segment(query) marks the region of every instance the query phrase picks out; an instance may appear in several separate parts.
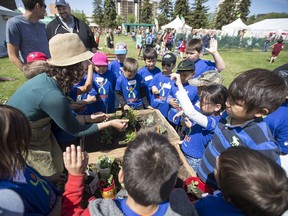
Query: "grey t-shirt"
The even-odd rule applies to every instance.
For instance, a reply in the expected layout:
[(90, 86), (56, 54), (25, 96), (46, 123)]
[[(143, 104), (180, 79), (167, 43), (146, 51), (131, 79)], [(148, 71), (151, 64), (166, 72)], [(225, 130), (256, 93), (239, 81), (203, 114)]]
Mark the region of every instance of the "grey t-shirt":
[(50, 59), (50, 54), (49, 49), (48, 40), (46, 35), (45, 24), (41, 22), (34, 23), (28, 20), (22, 15), (19, 15), (9, 19), (6, 26), (6, 41), (11, 44), (18, 47), (20, 52), (20, 56), (23, 63), (26, 63), (26, 59), (27, 55), (31, 52), (41, 52), (45, 54)]

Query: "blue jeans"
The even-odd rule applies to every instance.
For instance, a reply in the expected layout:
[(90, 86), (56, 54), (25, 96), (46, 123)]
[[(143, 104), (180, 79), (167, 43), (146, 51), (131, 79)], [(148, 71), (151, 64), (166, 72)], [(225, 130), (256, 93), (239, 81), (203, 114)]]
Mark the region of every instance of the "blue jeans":
[(268, 47), (269, 49), (269, 44), (270, 42), (269, 41), (265, 41), (263, 47), (262, 51), (265, 52), (267, 52)]
[(185, 155), (186, 160), (188, 163), (193, 169), (197, 174), (198, 170), (198, 169), (200, 165), (202, 158), (199, 158), (199, 159), (191, 157), (192, 156)]

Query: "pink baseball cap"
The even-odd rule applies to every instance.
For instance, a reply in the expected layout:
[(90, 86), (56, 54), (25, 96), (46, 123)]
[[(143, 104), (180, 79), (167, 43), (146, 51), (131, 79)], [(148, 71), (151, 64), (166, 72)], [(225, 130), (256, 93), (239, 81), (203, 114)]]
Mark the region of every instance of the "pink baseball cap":
[(31, 54), (30, 52), (26, 58), (27, 63), (29, 63), (35, 61), (42, 61), (40, 60), (45, 61), (48, 59), (46, 55), (44, 53), (40, 52), (31, 52)]
[(109, 65), (108, 64), (108, 59), (106, 55), (104, 53), (100, 52), (96, 52), (93, 56), (92, 61), (94, 65), (105, 66)]

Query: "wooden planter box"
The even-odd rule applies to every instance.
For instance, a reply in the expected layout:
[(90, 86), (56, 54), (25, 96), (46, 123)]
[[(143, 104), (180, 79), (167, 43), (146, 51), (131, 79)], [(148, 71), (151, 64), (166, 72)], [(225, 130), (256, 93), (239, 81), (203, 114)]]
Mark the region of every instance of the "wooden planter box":
[[(186, 161), (186, 160), (181, 150), (179, 145), (180, 139), (177, 133), (174, 129), (167, 121), (160, 112), (159, 110), (150, 110), (146, 109), (148, 110), (139, 110), (138, 112), (138, 116), (142, 116), (147, 117), (151, 114), (153, 114), (156, 124), (148, 129), (146, 128), (145, 127), (145, 131), (153, 131), (153, 132), (157, 131), (157, 127), (165, 127), (168, 131), (163, 135), (167, 137), (171, 143), (175, 146), (183, 163), (183, 165), (190, 176), (196, 176), (196, 175), (194, 171), (189, 165)], [(104, 155), (122, 159), (124, 155), (124, 152), (126, 148), (126, 146), (122, 147), (118, 147), (113, 149), (96, 151), (88, 151), (89, 157), (89, 163), (96, 163), (96, 160), (97, 162), (99, 156)], [(85, 150), (87, 150), (86, 147), (90, 146), (94, 146), (98, 144), (92, 141), (96, 141), (95, 136), (97, 136), (97, 134), (85, 138)], [(140, 130), (136, 133), (138, 134), (142, 132), (140, 127)]]

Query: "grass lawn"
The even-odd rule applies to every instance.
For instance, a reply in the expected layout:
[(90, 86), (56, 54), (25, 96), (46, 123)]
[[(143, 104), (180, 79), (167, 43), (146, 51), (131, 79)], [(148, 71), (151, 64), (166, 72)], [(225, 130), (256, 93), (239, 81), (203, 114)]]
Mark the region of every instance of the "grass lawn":
[[(288, 62), (288, 53), (287, 49), (282, 51), (279, 56), (273, 64), (271, 64), (267, 61), (270, 57), (271, 49), (266, 52), (261, 52), (261, 50), (257, 50), (249, 51), (242, 49), (230, 49), (232, 50), (224, 49), (220, 49), (219, 51), (226, 64), (226, 69), (222, 73), (224, 80), (224, 85), (228, 86), (235, 76), (240, 73), (246, 70), (254, 68), (263, 68), (271, 70)], [(8, 58), (0, 58), (0, 77), (9, 77), (16, 78), (16, 81), (0, 81), (0, 103), (4, 103), (25, 80), (26, 80), (22, 73), (15, 66), (11, 64)], [(126, 42), (128, 47), (128, 52), (127, 56), (137, 58), (137, 50), (135, 47), (135, 43), (130, 37), (126, 36), (115, 36), (115, 43), (122, 41)], [(103, 47), (102, 51), (108, 53), (110, 52), (104, 48), (104, 37), (102, 36), (100, 40), (100, 47)], [(139, 67), (142, 67), (144, 64), (144, 60), (139, 60)], [(211, 56), (203, 56), (203, 59), (208, 59), (212, 60)], [(158, 67), (161, 68), (161, 64), (160, 61), (156, 63)]]

